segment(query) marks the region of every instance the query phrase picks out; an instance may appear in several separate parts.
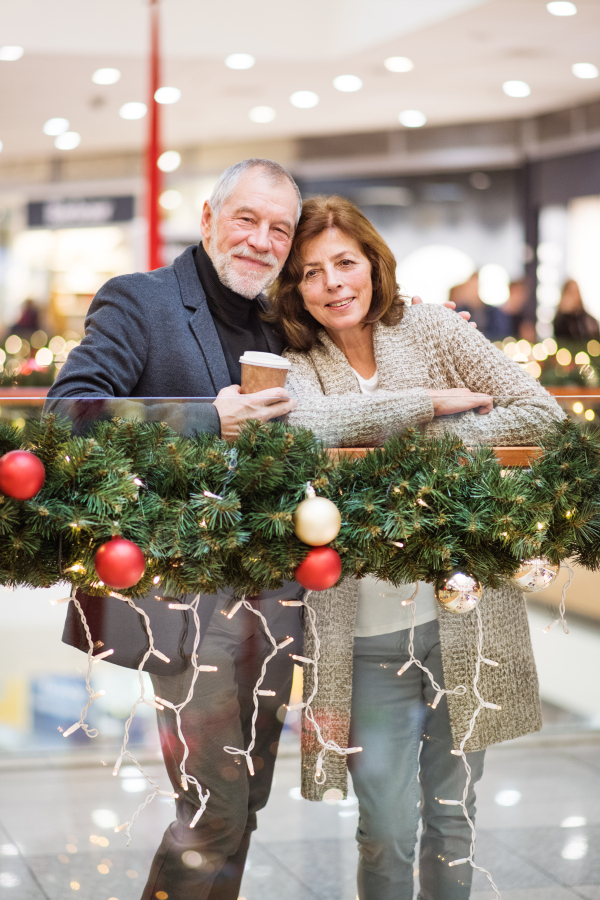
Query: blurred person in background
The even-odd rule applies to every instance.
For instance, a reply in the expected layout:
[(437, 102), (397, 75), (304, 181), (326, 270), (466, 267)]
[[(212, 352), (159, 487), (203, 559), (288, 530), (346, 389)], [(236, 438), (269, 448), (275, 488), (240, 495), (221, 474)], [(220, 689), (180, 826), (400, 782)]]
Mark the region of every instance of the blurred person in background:
[(510, 336), (520, 339), (524, 339), (532, 343), (536, 343), (535, 323), (528, 311), (528, 304), (530, 292), (527, 280), (523, 278), (511, 281), (509, 287), (509, 297), (506, 303), (497, 311), (505, 318), (505, 333), (499, 336), (500, 340)]
[(21, 314), (18, 320), (9, 327), (8, 334), (15, 334), (24, 339), (29, 340), (32, 334), (39, 329), (39, 313), (38, 308), (35, 302), (32, 298), (27, 298), (24, 302), (21, 309)]
[(553, 323), (555, 337), (573, 341), (580, 341), (585, 342), (591, 339), (598, 339), (600, 335), (598, 321), (585, 310), (579, 287), (575, 280), (570, 279), (565, 282), (562, 290), (561, 297)]
[(456, 311), (460, 313), (469, 312), (471, 316), (471, 322), (491, 341), (502, 339), (510, 334), (508, 329), (509, 321), (500, 308), (487, 305), (482, 301), (479, 292), (479, 272), (474, 272), (467, 281), (451, 288), (449, 294), (449, 301), (456, 304)]

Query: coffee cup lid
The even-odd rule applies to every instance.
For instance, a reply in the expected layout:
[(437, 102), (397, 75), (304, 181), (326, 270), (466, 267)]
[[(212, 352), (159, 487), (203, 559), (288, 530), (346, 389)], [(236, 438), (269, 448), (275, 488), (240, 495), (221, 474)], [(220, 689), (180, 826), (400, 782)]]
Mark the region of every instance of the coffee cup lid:
[(257, 366), (268, 367), (283, 369), (290, 369), (290, 362), (286, 358), (272, 353), (256, 351), (247, 351), (239, 358), (240, 363)]

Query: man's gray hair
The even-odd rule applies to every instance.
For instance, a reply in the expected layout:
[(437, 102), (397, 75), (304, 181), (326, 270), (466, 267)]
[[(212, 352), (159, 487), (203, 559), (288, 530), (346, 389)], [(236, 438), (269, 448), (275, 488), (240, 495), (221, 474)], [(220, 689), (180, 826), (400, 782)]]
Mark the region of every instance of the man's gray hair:
[(209, 199), (209, 203), (213, 213), (218, 214), (226, 201), (234, 190), (244, 173), (254, 168), (262, 168), (267, 176), (273, 183), (280, 183), (287, 180), (293, 187), (297, 195), (298, 205), (295, 225), (297, 224), (302, 210), (302, 200), (299, 188), (290, 174), (279, 164), (272, 160), (260, 158), (250, 158), (237, 163), (225, 170), (218, 180)]

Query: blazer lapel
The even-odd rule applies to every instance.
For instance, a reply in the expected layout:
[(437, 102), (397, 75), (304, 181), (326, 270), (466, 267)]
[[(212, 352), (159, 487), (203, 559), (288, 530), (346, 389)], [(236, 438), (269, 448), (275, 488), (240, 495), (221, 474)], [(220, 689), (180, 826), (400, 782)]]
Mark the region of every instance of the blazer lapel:
[(179, 283), (183, 305), (187, 308), (194, 311), (190, 319), (190, 328), (196, 339), (202, 353), (216, 393), (231, 384), (224, 354), (217, 331), (207, 305), (204, 290), (198, 277), (194, 257), (195, 247), (188, 247), (174, 262), (174, 269)]

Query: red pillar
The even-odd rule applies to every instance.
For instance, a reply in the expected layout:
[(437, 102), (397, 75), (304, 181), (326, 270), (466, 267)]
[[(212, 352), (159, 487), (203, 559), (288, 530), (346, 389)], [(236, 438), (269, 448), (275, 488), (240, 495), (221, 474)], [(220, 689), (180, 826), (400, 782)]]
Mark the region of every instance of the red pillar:
[(148, 108), (149, 113), (148, 124), (148, 137), (146, 149), (146, 193), (148, 232), (148, 269), (153, 270), (163, 265), (163, 254), (162, 237), (160, 229), (160, 213), (159, 198), (162, 187), (162, 174), (157, 164), (161, 152), (160, 145), (160, 106), (156, 101), (154, 95), (160, 85), (159, 24), (159, 0), (150, 0), (150, 21), (151, 35), (150, 58), (150, 94)]

